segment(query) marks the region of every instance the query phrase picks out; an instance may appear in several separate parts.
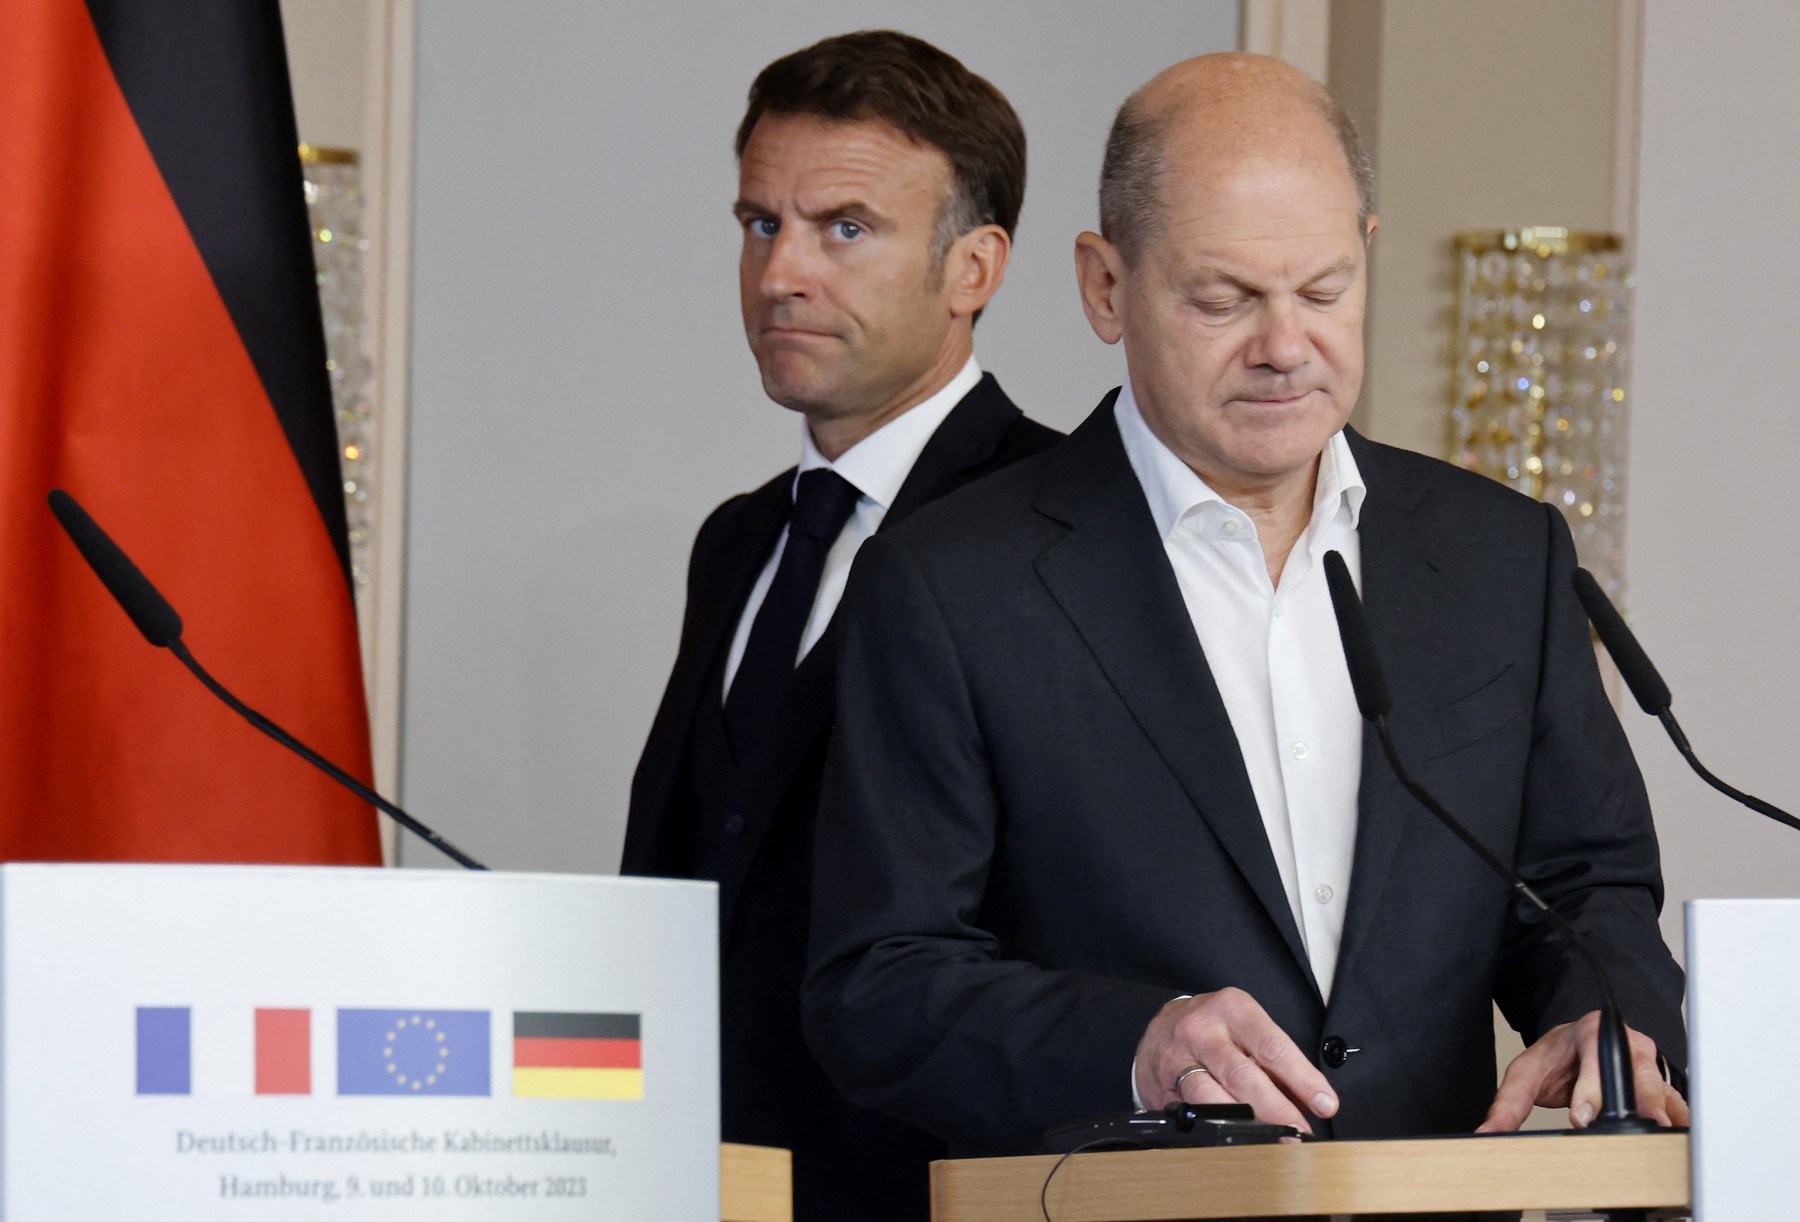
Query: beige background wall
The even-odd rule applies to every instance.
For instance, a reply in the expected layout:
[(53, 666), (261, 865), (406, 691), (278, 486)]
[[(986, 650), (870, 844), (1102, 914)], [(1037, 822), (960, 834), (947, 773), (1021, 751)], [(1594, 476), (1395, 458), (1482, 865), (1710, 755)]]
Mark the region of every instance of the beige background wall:
[[(1720, 776), (1800, 814), (1800, 536), (1795, 527), (1795, 473), (1800, 447), (1800, 244), (1793, 225), (1800, 193), (1800, 82), (1791, 60), (1800, 39), (1800, 8), (1778, 4), (1689, 5), (1657, 2), (1647, 6), (1644, 40), (1638, 275), (1628, 554), (1634, 624), (1676, 694), (1674, 707), (1702, 757)], [(1671, 903), (1664, 920), (1670, 944), (1681, 946), (1679, 900), (1695, 896), (1800, 895), (1800, 835), (1730, 804), (1690, 775), (1654, 722), (1632, 710), (1627, 723), (1656, 802)]]
[(281, 7), (301, 139), (308, 143), (360, 150), (367, 148), (377, 135), (370, 103), (369, 60), (372, 13), (381, 6), (379, 0), (283, 0)]
[(1379, 440), (1440, 456), (1446, 452), (1450, 330), (1455, 304), (1451, 239), (1457, 231), (1543, 225), (1606, 230), (1613, 215), (1614, 69), (1619, 38), (1619, 5), (1607, 0), (1509, 0), (1503, 5), (1474, 5), (1433, 0), (1336, 0), (1332, 7), (1329, 85), (1337, 92), (1368, 140), (1376, 163), (1380, 225), (1373, 249), (1368, 374), (1355, 422)]

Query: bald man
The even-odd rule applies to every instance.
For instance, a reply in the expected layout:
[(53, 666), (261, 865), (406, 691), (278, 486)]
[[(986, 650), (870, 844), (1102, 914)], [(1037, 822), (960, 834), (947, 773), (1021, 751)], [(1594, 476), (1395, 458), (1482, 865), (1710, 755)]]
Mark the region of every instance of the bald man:
[[(1596, 982), (1572, 951), (1403, 791), (1358, 717), (1323, 576), (1324, 555), (1339, 551), (1359, 583), (1394, 693), (1393, 736), (1423, 782), (1581, 930), (1606, 967), (1630, 1026), (1639, 1110), (1660, 1123), (1686, 1122), (1685, 1104), (1658, 1072), (1658, 1054), (1683, 1065), (1682, 979), (1658, 933), (1659, 856), (1643, 785), (1602, 686), (1572, 586), (1573, 542), (1558, 512), (1443, 463), (1369, 442), (1346, 427), (1360, 390), (1373, 183), (1353, 126), (1319, 86), (1275, 60), (1223, 54), (1177, 64), (1128, 100), (1112, 128), (1101, 181), (1101, 230), (1075, 242), (1080, 298), (1099, 339), (1123, 346), (1128, 377), (1063, 446), (950, 497), (864, 548), (847, 595), (838, 720), (822, 799), (807, 1017), (810, 1042), (847, 1095), (978, 1152), (1000, 1149), (1070, 1118), (1182, 1100), (1250, 1102), (1259, 1116), (1324, 1135), (1371, 1137), (1516, 1128), (1534, 1104), (1568, 1107), (1577, 1126), (1597, 1112)], [(1529, 1042), (1496, 1092), (1491, 1002)]]

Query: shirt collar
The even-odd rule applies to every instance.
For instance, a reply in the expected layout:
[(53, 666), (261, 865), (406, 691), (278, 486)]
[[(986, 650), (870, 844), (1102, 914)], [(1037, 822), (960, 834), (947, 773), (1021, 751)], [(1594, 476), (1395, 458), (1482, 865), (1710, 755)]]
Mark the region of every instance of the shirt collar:
[[(1129, 461), (1145, 495), (1160, 537), (1167, 541), (1184, 518), (1202, 505), (1215, 504), (1223, 511), (1238, 513), (1153, 433), (1143, 418), (1128, 378), (1115, 401), (1114, 416)], [(1328, 519), (1341, 508), (1348, 512), (1351, 529), (1357, 528), (1366, 488), (1342, 429), (1332, 435), (1322, 452), (1314, 500), (1313, 523)]]
[(833, 461), (827, 460), (817, 449), (808, 426), (802, 421), (802, 455), (796, 475), (813, 469), (830, 468), (858, 489), (862, 496), (886, 509), (890, 507), (904, 482), (932, 435), (955, 407), (981, 380), (982, 372), (973, 353), (961, 370), (940, 390), (871, 433)]

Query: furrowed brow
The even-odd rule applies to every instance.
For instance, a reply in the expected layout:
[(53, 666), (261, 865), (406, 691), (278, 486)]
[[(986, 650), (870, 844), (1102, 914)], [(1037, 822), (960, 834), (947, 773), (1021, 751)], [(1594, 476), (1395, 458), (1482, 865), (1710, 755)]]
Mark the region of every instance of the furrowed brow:
[(1308, 287), (1315, 285), (1321, 281), (1329, 279), (1335, 276), (1349, 275), (1355, 271), (1357, 264), (1356, 258), (1350, 257), (1345, 257), (1333, 263), (1315, 274), (1306, 282)]

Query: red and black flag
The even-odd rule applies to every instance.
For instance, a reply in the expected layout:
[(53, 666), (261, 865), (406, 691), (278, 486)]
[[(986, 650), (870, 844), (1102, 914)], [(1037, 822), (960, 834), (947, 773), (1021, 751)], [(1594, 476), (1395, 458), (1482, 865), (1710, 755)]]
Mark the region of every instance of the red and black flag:
[(49, 489), (62, 486), (82, 502), (183, 614), (192, 652), (245, 700), (366, 780), (370, 761), (330, 392), (277, 0), (209, 0), (172, 5), (131, 0), (3, 0), (0, 20), (0, 859), (377, 863), (375, 818), (366, 806), (251, 729), (203, 690), (166, 652), (148, 647), (83, 563), (45, 506)]

